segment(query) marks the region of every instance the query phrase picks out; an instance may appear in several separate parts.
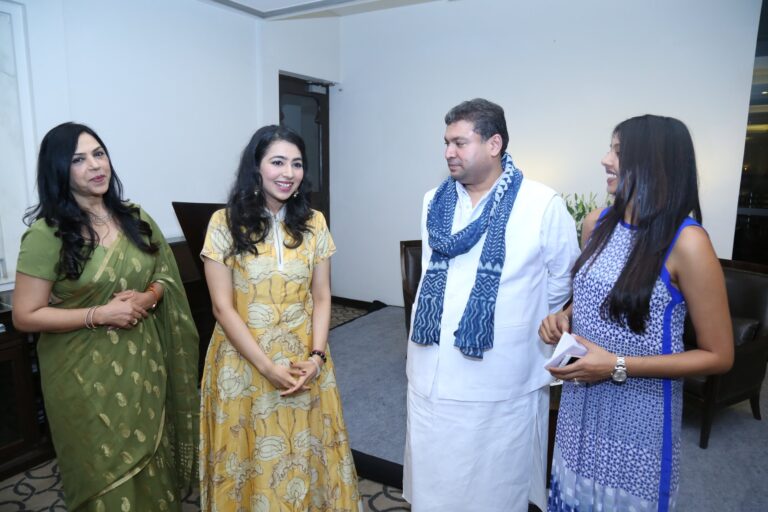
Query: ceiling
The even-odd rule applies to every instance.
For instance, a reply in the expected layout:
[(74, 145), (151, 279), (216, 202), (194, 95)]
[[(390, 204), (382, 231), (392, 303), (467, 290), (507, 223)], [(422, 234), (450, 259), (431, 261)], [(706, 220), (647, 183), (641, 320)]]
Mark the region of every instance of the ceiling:
[(303, 17), (318, 17), (341, 16), (428, 2), (437, 0), (214, 0), (214, 1), (265, 19), (281, 19)]

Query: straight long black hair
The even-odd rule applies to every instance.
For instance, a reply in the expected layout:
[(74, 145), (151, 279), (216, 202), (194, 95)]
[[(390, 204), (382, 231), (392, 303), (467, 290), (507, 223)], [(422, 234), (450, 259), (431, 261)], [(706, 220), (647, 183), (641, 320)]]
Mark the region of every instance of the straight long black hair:
[[(243, 151), (236, 178), (228, 198), (227, 207), (227, 220), (233, 241), (229, 257), (248, 252), (258, 256), (257, 244), (263, 241), (269, 233), (271, 221), (262, 189), (262, 179), (259, 166), (269, 147), (276, 141), (283, 141), (293, 144), (299, 149), (306, 174), (307, 161), (304, 141), (296, 132), (284, 126), (268, 125), (256, 131)], [(289, 248), (295, 248), (302, 244), (304, 233), (309, 231), (307, 223), (312, 214), (305, 192), (307, 184), (306, 177), (301, 183), (297, 194), (290, 197), (286, 203), (284, 226), (291, 239), (284, 240), (284, 245)]]
[(66, 122), (51, 129), (42, 140), (38, 157), (37, 178), (38, 204), (28, 209), (24, 216), (24, 222), (28, 225), (43, 217), (48, 226), (56, 228), (55, 235), (63, 240), (56, 272), (67, 279), (78, 279), (100, 239), (93, 228), (89, 215), (77, 203), (70, 187), (70, 170), (80, 135), (86, 133), (95, 138), (106, 154), (111, 166), (109, 186), (103, 197), (104, 205), (126, 237), (143, 252), (154, 253), (159, 249), (151, 240), (152, 232), (150, 225), (139, 217), (139, 208), (123, 200), (123, 188), (112, 163), (107, 147), (96, 133), (86, 125), (70, 122)]
[(618, 223), (624, 220), (627, 208), (631, 206), (631, 223), (636, 230), (632, 250), (617, 280), (601, 308), (601, 317), (627, 326), (636, 333), (644, 332), (649, 313), (651, 295), (668, 250), (680, 225), (686, 217), (691, 216), (701, 224), (702, 218), (698, 193), (697, 170), (693, 143), (687, 127), (675, 118), (645, 115), (629, 119), (617, 125), (613, 132), (619, 143), (619, 179), (614, 202), (597, 224), (584, 250), (574, 265), (573, 276), (603, 250)]

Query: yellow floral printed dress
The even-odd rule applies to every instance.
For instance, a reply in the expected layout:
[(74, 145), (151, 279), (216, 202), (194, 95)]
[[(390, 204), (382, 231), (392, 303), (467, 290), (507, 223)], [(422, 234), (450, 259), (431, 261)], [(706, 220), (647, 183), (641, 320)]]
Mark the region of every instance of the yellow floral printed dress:
[[(200, 466), (202, 510), (214, 512), (327, 511), (358, 511), (360, 507), (356, 474), (341, 409), (341, 405), (330, 355), (318, 378), (310, 384), (311, 390), (285, 397), (230, 344), (221, 326), (217, 323), (207, 353), (202, 383)], [(332, 256), (335, 248), (322, 213), (314, 212), (308, 224), (311, 230), (297, 249), (290, 249), (275, 241), (274, 225), (266, 239), (258, 245), (258, 257), (250, 254), (227, 258), (232, 242), (224, 210), (218, 210), (211, 218), (202, 255), (232, 268), (235, 307), (264, 352), (277, 364), (288, 366), (293, 361), (306, 360), (312, 345), (312, 314), (311, 279), (315, 264)], [(278, 222), (278, 242), (287, 238), (282, 223)]]

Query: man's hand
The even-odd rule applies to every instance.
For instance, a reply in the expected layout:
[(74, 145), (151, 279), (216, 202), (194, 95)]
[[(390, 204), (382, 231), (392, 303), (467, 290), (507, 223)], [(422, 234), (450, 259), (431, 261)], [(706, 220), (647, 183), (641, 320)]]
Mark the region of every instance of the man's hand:
[(557, 313), (548, 315), (541, 323), (538, 333), (541, 339), (548, 344), (556, 344), (560, 339), (564, 332), (570, 332), (570, 317), (564, 310)]

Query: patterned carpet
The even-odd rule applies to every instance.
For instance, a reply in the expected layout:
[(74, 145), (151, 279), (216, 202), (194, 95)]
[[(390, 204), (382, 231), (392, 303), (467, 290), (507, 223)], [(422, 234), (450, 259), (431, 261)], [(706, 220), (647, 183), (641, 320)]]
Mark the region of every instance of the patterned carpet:
[[(50, 512), (66, 512), (58, 466), (55, 459), (0, 482), (0, 511), (5, 512), (27, 511)], [(410, 505), (402, 499), (400, 490), (361, 478), (359, 482), (359, 490), (363, 500), (365, 512), (391, 512), (410, 511)], [(367, 310), (334, 304), (332, 308), (331, 329), (367, 313)], [(183, 512), (200, 512), (198, 491), (194, 489), (183, 498), (182, 508)]]
[[(66, 510), (58, 467), (54, 459), (29, 470), (24, 473), (10, 478), (0, 483), (0, 511), (5, 512), (27, 511), (50, 512), (66, 512)], [(359, 485), (365, 512), (391, 512), (410, 511), (410, 505), (401, 498), (401, 491), (366, 479), (360, 479)], [(198, 491), (194, 489), (182, 499), (182, 512), (200, 512)]]

